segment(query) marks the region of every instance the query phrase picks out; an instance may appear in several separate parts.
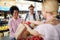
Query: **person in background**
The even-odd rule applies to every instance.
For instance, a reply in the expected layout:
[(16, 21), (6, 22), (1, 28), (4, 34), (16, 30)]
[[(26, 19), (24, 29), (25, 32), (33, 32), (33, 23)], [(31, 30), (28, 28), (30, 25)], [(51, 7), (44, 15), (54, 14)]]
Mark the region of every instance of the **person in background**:
[(25, 21), (34, 21), (38, 20), (38, 18), (36, 14), (35, 12), (34, 14), (34, 6), (32, 4), (27, 8), (29, 9), (29, 13), (26, 14)]
[(10, 12), (12, 16), (12, 18), (10, 18), (8, 23), (10, 34), (9, 39), (11, 40), (15, 40), (14, 36), (14, 32), (15, 33), (17, 28), (21, 21), (21, 17), (20, 19), (18, 15), (19, 11), (19, 10), (17, 6), (13, 6), (10, 8)]

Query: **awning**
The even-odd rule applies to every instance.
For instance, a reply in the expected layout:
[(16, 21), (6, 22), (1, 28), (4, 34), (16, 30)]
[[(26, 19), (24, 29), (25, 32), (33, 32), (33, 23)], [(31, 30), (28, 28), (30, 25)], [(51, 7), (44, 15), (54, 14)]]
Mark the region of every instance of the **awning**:
[(0, 6), (0, 10), (5, 11), (9, 11), (10, 8), (8, 7), (4, 7)]

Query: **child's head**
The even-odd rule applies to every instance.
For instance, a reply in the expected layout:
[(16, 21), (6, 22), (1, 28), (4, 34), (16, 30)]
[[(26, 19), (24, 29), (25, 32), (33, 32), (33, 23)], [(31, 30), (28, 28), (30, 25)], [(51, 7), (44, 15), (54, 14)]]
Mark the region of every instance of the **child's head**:
[(12, 15), (13, 16), (16, 18), (18, 17), (19, 10), (17, 6), (13, 6), (10, 8), (10, 12)]

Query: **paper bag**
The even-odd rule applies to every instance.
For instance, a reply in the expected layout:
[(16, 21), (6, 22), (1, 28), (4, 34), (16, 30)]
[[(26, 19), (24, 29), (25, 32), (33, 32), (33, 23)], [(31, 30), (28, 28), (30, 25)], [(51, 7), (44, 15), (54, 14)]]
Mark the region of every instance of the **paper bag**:
[(22, 33), (25, 29), (24, 25), (20, 23), (20, 24), (17, 29), (15, 33), (15, 37), (17, 40), (18, 36), (21, 36)]

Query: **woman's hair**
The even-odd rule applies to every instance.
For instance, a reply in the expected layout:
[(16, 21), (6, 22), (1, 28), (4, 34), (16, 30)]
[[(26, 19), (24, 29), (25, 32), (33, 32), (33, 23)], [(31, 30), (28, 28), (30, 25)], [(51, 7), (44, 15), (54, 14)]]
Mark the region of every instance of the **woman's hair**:
[(58, 4), (57, 0), (46, 0), (48, 1), (44, 0), (42, 4), (43, 11), (44, 9), (45, 11), (50, 13), (55, 16), (57, 15), (58, 8)]
[(58, 12), (58, 4), (57, 0), (44, 0), (42, 4), (42, 10), (47, 11), (45, 12), (49, 12), (49, 14), (51, 14), (54, 18), (46, 22), (46, 23), (50, 23), (54, 25), (58, 24), (59, 22), (60, 24), (60, 21), (56, 20), (56, 17), (58, 13), (57, 10)]
[(13, 6), (11, 7), (10, 8), (10, 12), (12, 16), (15, 9), (16, 10), (19, 12), (19, 10), (17, 6)]

